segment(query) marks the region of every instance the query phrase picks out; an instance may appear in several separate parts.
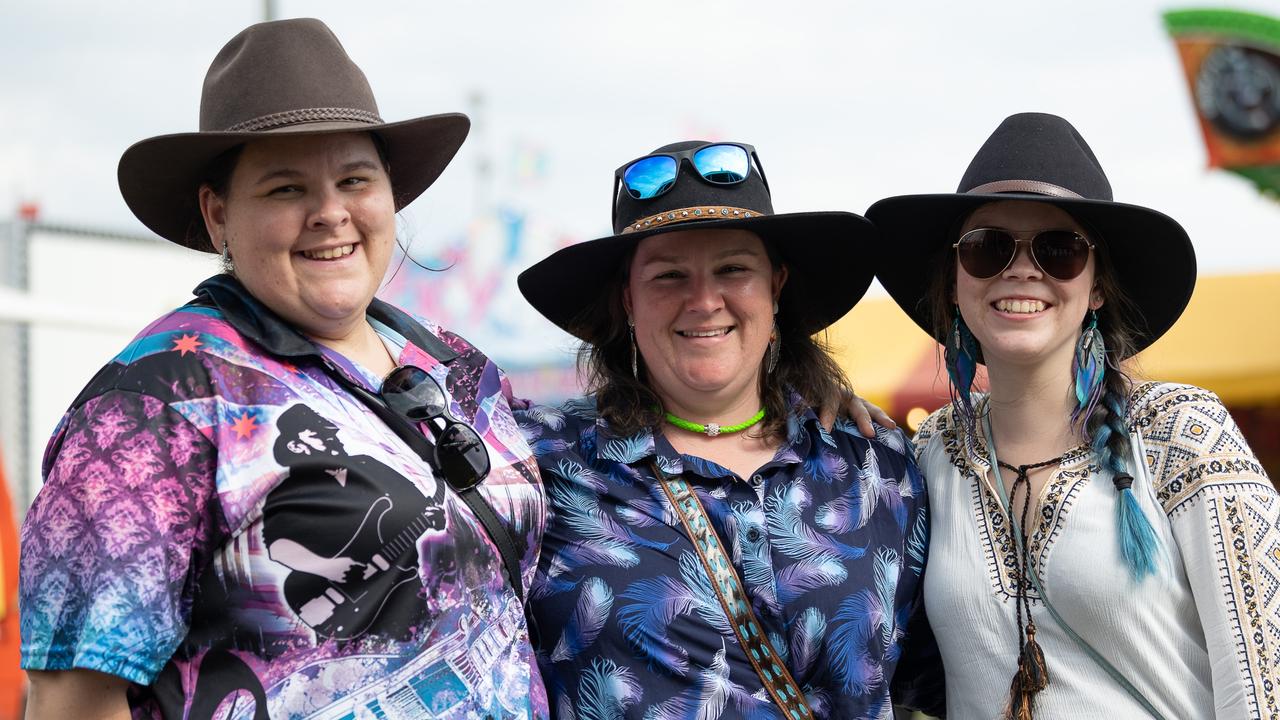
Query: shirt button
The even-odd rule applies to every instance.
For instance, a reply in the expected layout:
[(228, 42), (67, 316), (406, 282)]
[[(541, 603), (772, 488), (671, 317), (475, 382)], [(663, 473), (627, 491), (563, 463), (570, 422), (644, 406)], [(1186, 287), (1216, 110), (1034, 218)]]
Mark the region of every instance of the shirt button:
[(761, 537), (761, 533), (759, 529), (755, 527), (748, 528), (747, 534), (747, 538), (750, 542), (754, 543), (759, 541)]
[(764, 481), (762, 475), (756, 473), (751, 479), (752, 484), (758, 486), (762, 485)]

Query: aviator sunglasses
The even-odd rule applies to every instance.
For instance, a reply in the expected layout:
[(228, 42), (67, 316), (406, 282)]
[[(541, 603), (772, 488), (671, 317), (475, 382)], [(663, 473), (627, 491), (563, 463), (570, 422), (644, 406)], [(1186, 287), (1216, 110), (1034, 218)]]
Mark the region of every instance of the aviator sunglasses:
[(415, 366), (403, 365), (394, 369), (386, 377), (380, 394), (387, 406), (404, 418), (414, 423), (425, 423), (434, 439), (435, 467), (444, 474), (446, 481), (457, 491), (470, 489), (484, 480), (490, 469), (489, 455), (481, 439), (471, 426), (452, 417), (447, 410), (448, 401), (438, 382), (424, 370)]
[(675, 185), (682, 161), (687, 159), (703, 179), (710, 183), (720, 185), (730, 185), (742, 182), (747, 179), (753, 162), (763, 181), (764, 174), (755, 150), (751, 145), (736, 143), (710, 143), (701, 146), (680, 151), (650, 155), (632, 161), (615, 170), (615, 198), (617, 193), (617, 182), (621, 182), (631, 198), (639, 200), (656, 198), (667, 192)]
[(1048, 276), (1060, 281), (1067, 281), (1075, 278), (1083, 272), (1094, 244), (1082, 235), (1070, 230), (1048, 230), (1037, 232), (1029, 239), (1020, 238), (1011, 231), (995, 228), (977, 228), (964, 233), (954, 245), (959, 263), (966, 273), (977, 279), (989, 279), (1001, 274), (1013, 263), (1019, 243), (1027, 242), (1033, 264)]

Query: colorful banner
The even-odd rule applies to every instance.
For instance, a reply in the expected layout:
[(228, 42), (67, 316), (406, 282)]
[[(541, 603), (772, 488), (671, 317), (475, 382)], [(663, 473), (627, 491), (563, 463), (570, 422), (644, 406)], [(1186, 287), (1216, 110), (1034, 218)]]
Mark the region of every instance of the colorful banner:
[(1250, 13), (1227, 10), (1181, 10), (1166, 13), (1164, 17), (1166, 27), (1175, 41), (1202, 130), (1210, 167), (1222, 168), (1242, 176), (1273, 197), (1280, 197), (1280, 19)]

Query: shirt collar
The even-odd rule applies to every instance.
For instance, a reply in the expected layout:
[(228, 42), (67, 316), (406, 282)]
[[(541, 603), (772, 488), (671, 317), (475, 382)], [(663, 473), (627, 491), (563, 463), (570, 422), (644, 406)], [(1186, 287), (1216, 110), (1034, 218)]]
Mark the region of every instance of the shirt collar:
[(830, 440), (829, 433), (821, 426), (816, 411), (805, 404), (797, 393), (790, 392), (790, 402), (792, 408), (804, 407), (802, 412), (791, 412), (787, 424), (787, 443), (779, 450), (778, 460), (801, 462), (813, 451), (815, 441)]
[[(228, 274), (218, 274), (204, 281), (193, 290), (196, 297), (191, 303), (216, 307), (231, 326), (243, 336), (253, 341), (274, 355), (291, 358), (314, 358), (323, 362), (325, 357), (317, 345), (255, 298), (238, 279)], [(366, 311), (368, 316), (393, 330), (443, 364), (457, 359), (458, 354), (409, 315), (389, 304), (374, 298)]]
[(664, 436), (655, 436), (651, 427), (643, 427), (629, 435), (622, 435), (614, 431), (605, 418), (599, 415), (595, 418), (596, 438), (596, 452), (599, 457), (633, 466), (646, 466), (655, 459), (667, 474), (678, 474), (683, 472), (682, 456), (673, 448)]

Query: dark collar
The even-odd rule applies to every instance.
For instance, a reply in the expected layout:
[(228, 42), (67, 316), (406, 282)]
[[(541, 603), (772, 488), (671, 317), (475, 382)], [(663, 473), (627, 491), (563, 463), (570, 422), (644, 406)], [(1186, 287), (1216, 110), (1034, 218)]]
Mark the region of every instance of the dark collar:
[[(193, 291), (196, 297), (190, 304), (216, 307), (227, 321), (242, 335), (277, 356), (294, 358), (305, 357), (323, 357), (313, 342), (251, 295), (238, 279), (228, 274), (219, 274), (205, 280)], [(447, 363), (457, 358), (458, 354), (409, 315), (389, 304), (374, 298), (366, 312), (369, 317), (387, 326), (440, 362)]]

